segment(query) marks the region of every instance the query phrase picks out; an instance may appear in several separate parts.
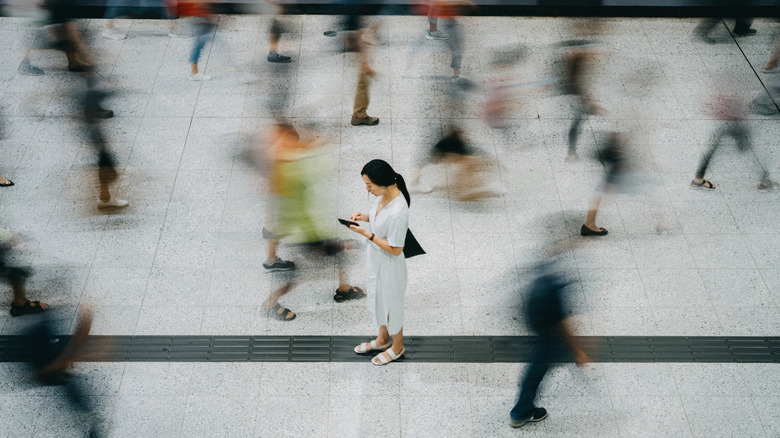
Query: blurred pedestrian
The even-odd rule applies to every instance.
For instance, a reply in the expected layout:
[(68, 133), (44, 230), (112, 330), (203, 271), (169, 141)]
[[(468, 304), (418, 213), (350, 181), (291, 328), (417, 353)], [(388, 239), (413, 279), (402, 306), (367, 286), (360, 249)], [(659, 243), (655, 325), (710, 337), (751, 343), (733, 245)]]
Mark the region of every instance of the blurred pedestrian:
[(270, 188), (268, 215), (262, 236), (267, 239), (268, 249), (267, 260), (263, 263), (263, 267), (266, 272), (293, 270), (295, 266), (294, 262), (283, 260), (277, 256), (277, 249), (281, 238), (285, 237), (286, 231), (297, 226), (302, 218), (308, 226), (310, 222), (305, 207), (303, 196), (306, 188), (302, 179), (304, 175), (299, 169), (300, 149), (308, 148), (311, 144), (302, 144), (298, 134), (291, 125), (277, 122), (272, 129), (269, 152), (266, 156)]
[(586, 81), (594, 65), (595, 45), (587, 41), (581, 40), (575, 40), (562, 43), (565, 49), (563, 78), (561, 82), (563, 94), (571, 96), (574, 115), (568, 134), (568, 152), (565, 162), (574, 162), (580, 160), (577, 151), (577, 143), (582, 124), (588, 115), (600, 115), (604, 113), (604, 109), (595, 103)]
[(449, 189), (456, 200), (469, 202), (477, 201), (486, 197), (495, 196), (503, 194), (504, 190), (493, 183), (494, 179), (484, 174), (489, 167), (489, 160), (483, 153), (467, 145), (465, 135), (461, 129), (455, 126), (451, 126), (443, 138), (433, 146), (428, 159), (422, 168), (416, 169), (412, 174), (410, 190), (419, 193), (429, 193), (433, 191), (434, 187), (422, 183), (424, 173), (430, 166), (442, 163), (448, 166), (453, 166), (455, 170), (453, 181)]
[(467, 14), (471, 11), (476, 11), (476, 5), (468, 0), (451, 0), (443, 1), (437, 0), (432, 3), (432, 7), (436, 8), (436, 15), (444, 20), (447, 38), (431, 38), (435, 33), (428, 32), (427, 38), (432, 39), (446, 39), (446, 43), (451, 57), (450, 67), (453, 71), (451, 78), (452, 82), (457, 82), (460, 77), (463, 56), (465, 49), (465, 40), (461, 26), (458, 23), (458, 18)]
[(351, 122), (352, 127), (362, 125), (373, 126), (379, 124), (379, 118), (369, 116), (367, 112), (370, 101), (370, 95), (369, 91), (371, 82), (376, 74), (370, 63), (369, 44), (364, 36), (367, 30), (363, 25), (360, 14), (365, 11), (362, 7), (362, 0), (350, 0), (347, 4), (347, 13), (345, 17), (346, 24), (345, 45), (348, 51), (355, 52), (360, 66), (357, 87), (353, 107)]
[(108, 141), (105, 136), (99, 119), (107, 118), (106, 112), (101, 105), (102, 100), (107, 96), (106, 92), (95, 90), (88, 90), (83, 101), (87, 133), (91, 143), (97, 154), (97, 162), (99, 190), (97, 205), (99, 209), (109, 209), (120, 208), (128, 206), (129, 202), (112, 196), (110, 192), (110, 185), (118, 179), (118, 174), (114, 157), (109, 147)]
[(194, 81), (210, 81), (212, 77), (199, 71), (198, 64), (202, 51), (212, 35), (216, 26), (216, 23), (209, 5), (206, 0), (188, 0), (184, 1), (179, 1), (178, 6), (179, 17), (192, 17), (193, 25), (195, 29), (195, 39), (189, 60), (191, 65), (191, 71), (189, 76), (189, 80)]
[[(320, 260), (324, 257), (336, 257), (339, 284), (334, 299), (338, 302), (365, 297), (362, 289), (354, 287), (347, 283), (343, 266), (342, 253), (351, 248), (351, 243), (339, 241), (329, 236), (318, 223), (311, 210), (310, 176), (315, 173), (316, 163), (311, 161), (313, 152), (323, 144), (317, 140), (302, 140), (297, 130), (288, 124), (278, 122), (274, 128), (274, 140), (269, 152), (270, 163), (267, 167), (271, 192), (269, 214), (263, 234), (268, 243), (268, 256), (263, 266), (265, 272), (280, 272), (296, 270), (296, 265), (291, 261), (282, 260), (277, 254), (280, 239), (290, 236), (295, 236), (305, 255)], [(291, 273), (282, 273), (283, 286), (271, 293), (265, 303), (269, 316), (284, 321), (291, 321), (296, 317), (295, 313), (279, 304), (279, 299), (291, 291), (297, 283), (296, 275)]]
[(6, 42), (9, 47), (17, 46), (26, 48), (23, 58), (18, 67), (18, 73), (23, 75), (34, 76), (40, 76), (45, 74), (41, 68), (31, 64), (30, 57), (32, 50), (41, 49), (45, 47), (43, 35), (40, 30), (41, 28), (38, 22), (42, 19), (41, 15), (43, 12), (39, 5), (37, 0), (11, 0), (0, 3), (0, 16), (13, 17), (19, 17), (22, 21), (15, 26), (13, 34), (9, 36), (14, 40)]
[(407, 269), (403, 252), (408, 229), (410, 197), (404, 179), (386, 161), (375, 159), (366, 164), (361, 171), (368, 192), (376, 197), (367, 215), (356, 210), (350, 217), (351, 221), (368, 222), (369, 229), (356, 225), (350, 225), (348, 229), (367, 238), (366, 255), (366, 265), (368, 304), (379, 330), (377, 338), (368, 343), (359, 344), (354, 350), (358, 354), (382, 351), (371, 360), (374, 365), (384, 365), (398, 359), (406, 353), (403, 342), (404, 297), (407, 285)]
[(89, 82), (94, 74), (94, 63), (91, 52), (86, 45), (75, 21), (78, 6), (75, 0), (48, 0), (45, 4), (49, 12), (49, 16), (48, 23), (52, 25), (52, 34), (54, 47), (64, 52), (68, 60), (68, 71), (73, 72), (86, 73)]
[(537, 267), (537, 276), (531, 286), (525, 306), (526, 321), (536, 335), (530, 360), (520, 385), (520, 394), (517, 402), (510, 413), (510, 425), (515, 428), (520, 427), (529, 422), (537, 422), (546, 418), (548, 414), (545, 408), (535, 406), (534, 402), (540, 385), (551, 364), (560, 360), (557, 353), (564, 345), (568, 348), (576, 364), (582, 366), (590, 361), (585, 352), (577, 345), (570, 327), (566, 320), (569, 316), (563, 295), (568, 283), (551, 263), (544, 263)]
[[(690, 189), (701, 189), (712, 190), (717, 187), (711, 182), (704, 179), (710, 161), (721, 145), (725, 137), (730, 137), (735, 141), (738, 151), (744, 153), (751, 150), (751, 138), (749, 129), (743, 117), (744, 109), (739, 97), (731, 95), (718, 94), (712, 107), (714, 111), (713, 116), (720, 122), (714, 131), (708, 148), (702, 157), (694, 178), (690, 184)], [(777, 188), (777, 183), (772, 181), (766, 168), (762, 166), (760, 181), (757, 187), (759, 191), (767, 191)]]
[(92, 324), (92, 314), (88, 310), (80, 312), (74, 334), (64, 338), (57, 334), (50, 318), (45, 317), (31, 328), (26, 339), (29, 339), (28, 352), (31, 356), (31, 364), (36, 382), (42, 385), (62, 387), (69, 403), (69, 407), (77, 417), (76, 424), (83, 424), (88, 426), (88, 437), (93, 438), (104, 436), (100, 431), (101, 421), (97, 415), (90, 406), (89, 400), (81, 383), (76, 377), (70, 374), (68, 370), (73, 363), (88, 358), (83, 349)]
[(756, 29), (751, 28), (753, 19), (750, 15), (750, 7), (753, 0), (717, 0), (709, 2), (710, 12), (714, 15), (704, 19), (699, 23), (694, 30), (694, 35), (702, 41), (709, 44), (714, 44), (716, 41), (710, 37), (710, 34), (715, 27), (723, 22), (723, 16), (727, 15), (735, 17), (735, 24), (731, 34), (738, 37), (751, 36), (757, 33)]
[(279, 20), (278, 16), (284, 13), (285, 9), (283, 4), (269, 1), (275, 8), (277, 12), (272, 19), (269, 31), (269, 52), (267, 56), (267, 61), (273, 63), (287, 63), (291, 62), (291, 57), (279, 54), (278, 51), (278, 45), (282, 35), (285, 31), (285, 25)]
[(448, 34), (438, 29), (439, 8), (437, 0), (432, 0), (429, 5), (427, 15), (427, 21), (429, 25), (429, 29), (427, 30), (425, 35), (426, 39), (431, 40), (445, 40), (449, 38)]
[(30, 270), (25, 268), (9, 266), (7, 260), (14, 246), (21, 242), (21, 238), (8, 230), (0, 228), (0, 278), (11, 285), (13, 292), (13, 298), (10, 310), (11, 316), (19, 316), (39, 313), (45, 311), (48, 307), (48, 305), (39, 301), (31, 301), (27, 299), (25, 285), (26, 281), (31, 275)]
[(582, 236), (602, 236), (608, 234), (607, 229), (596, 226), (596, 218), (603, 195), (616, 193), (620, 190), (629, 169), (629, 163), (625, 149), (625, 141), (619, 133), (612, 132), (606, 134), (604, 144), (600, 152), (598, 152), (598, 158), (605, 167), (606, 171), (605, 179), (597, 191), (596, 195), (592, 200), (589, 209), (587, 213), (585, 222), (582, 226), (580, 232)]
[[(130, 5), (128, 0), (108, 0), (104, 17), (108, 20), (104, 29), (100, 34), (105, 38), (115, 40), (123, 40), (127, 38), (127, 33), (118, 30), (115, 26), (115, 22), (118, 17), (147, 18), (164, 18), (168, 22), (169, 30), (168, 36), (171, 38), (179, 38), (187, 36), (178, 31), (175, 13), (175, 5), (165, 4), (167, 0), (137, 0), (137, 4)], [(174, 4), (175, 0), (171, 0)]]

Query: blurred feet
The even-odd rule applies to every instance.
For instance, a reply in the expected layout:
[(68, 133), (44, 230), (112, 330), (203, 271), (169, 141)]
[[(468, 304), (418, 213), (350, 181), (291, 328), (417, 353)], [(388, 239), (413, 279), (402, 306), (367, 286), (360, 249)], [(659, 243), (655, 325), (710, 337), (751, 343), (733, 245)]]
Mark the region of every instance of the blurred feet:
[(123, 32), (122, 32), (117, 29), (112, 27), (113, 28), (109, 28), (102, 30), (104, 31), (100, 34), (105, 38), (115, 40), (121, 40), (126, 39), (127, 35)]
[(21, 304), (12, 303), (10, 313), (14, 317), (21, 316), (31, 314), (35, 314), (40, 313), (48, 309), (48, 305), (39, 301), (35, 301), (25, 300), (25, 302)]
[(295, 266), (294, 262), (282, 260), (281, 258), (277, 257), (274, 262), (269, 264), (267, 263), (263, 263), (263, 267), (266, 272), (283, 271), (287, 271), (292, 270), (296, 267)]
[(282, 55), (278, 53), (275, 51), (271, 51), (267, 56), (267, 61), (273, 63), (287, 63), (291, 62), (291, 57)]
[(37, 67), (30, 64), (28, 60), (25, 59), (20, 65), (18, 71), (20, 74), (30, 76), (39, 76), (44, 75), (44, 71)]
[(199, 72), (199, 73), (194, 74), (190, 73), (189, 78), (190, 81), (198, 81), (202, 82), (209, 81), (213, 78), (212, 77)]
[(757, 189), (762, 192), (766, 192), (773, 191), (778, 189), (778, 183), (770, 180), (766, 180), (762, 182), (758, 185)]
[(184, 33), (177, 29), (174, 29), (169, 31), (168, 36), (170, 38), (188, 38), (192, 37), (192, 35)]
[(514, 428), (518, 428), (529, 422), (537, 422), (547, 418), (548, 414), (545, 408), (535, 408), (533, 413), (528, 417), (520, 419), (514, 419), (510, 413), (510, 426)]
[(438, 30), (434, 32), (426, 31), (426, 39), (431, 40), (445, 40), (449, 38), (449, 35), (441, 31)]
[(379, 123), (379, 119), (380, 118), (367, 116), (362, 118), (357, 118), (353, 116), (351, 120), (351, 125), (356, 126), (364, 125), (373, 126), (378, 124)]
[(582, 225), (581, 230), (580, 229), (581, 236), (603, 236), (608, 234), (608, 231), (604, 228), (600, 228), (599, 226), (598, 230), (595, 230), (585, 225)]
[(129, 205), (129, 201), (118, 199), (112, 197), (106, 201), (98, 200), (97, 205), (99, 209), (118, 208), (122, 208)]
[(757, 31), (756, 29), (748, 28), (735, 28), (732, 33), (735, 36), (741, 37), (754, 35), (758, 32)]

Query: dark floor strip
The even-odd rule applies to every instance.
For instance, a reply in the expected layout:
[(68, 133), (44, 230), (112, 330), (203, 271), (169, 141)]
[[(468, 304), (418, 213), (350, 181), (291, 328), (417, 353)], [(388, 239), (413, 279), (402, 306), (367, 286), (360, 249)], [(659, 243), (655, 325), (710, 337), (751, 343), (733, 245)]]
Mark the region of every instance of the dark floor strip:
[[(352, 352), (354, 346), (371, 338), (357, 336), (90, 336), (86, 350), (100, 355), (87, 360), (98, 362), (228, 362), (232, 361), (277, 362), (362, 362), (367, 359)], [(594, 362), (713, 362), (780, 363), (780, 337), (642, 337), (615, 336), (611, 337), (577, 337), (580, 344)], [(410, 336), (405, 339), (406, 354), (403, 360), (414, 362), (451, 362), (455, 363), (528, 362), (535, 337), (525, 336)], [(0, 336), (0, 362), (21, 362), (30, 360), (29, 339), (21, 336)], [(566, 348), (556, 347), (557, 361), (569, 361)], [(68, 336), (60, 336), (55, 342), (68, 342)]]

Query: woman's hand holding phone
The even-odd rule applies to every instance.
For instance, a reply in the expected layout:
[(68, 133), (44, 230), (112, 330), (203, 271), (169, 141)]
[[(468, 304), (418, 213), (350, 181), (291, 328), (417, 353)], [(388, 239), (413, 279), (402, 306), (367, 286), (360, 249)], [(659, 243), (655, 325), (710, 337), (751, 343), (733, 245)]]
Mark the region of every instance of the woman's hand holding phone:
[(352, 221), (358, 221), (367, 222), (369, 219), (368, 215), (364, 214), (359, 211), (355, 211), (350, 217), (351, 222)]

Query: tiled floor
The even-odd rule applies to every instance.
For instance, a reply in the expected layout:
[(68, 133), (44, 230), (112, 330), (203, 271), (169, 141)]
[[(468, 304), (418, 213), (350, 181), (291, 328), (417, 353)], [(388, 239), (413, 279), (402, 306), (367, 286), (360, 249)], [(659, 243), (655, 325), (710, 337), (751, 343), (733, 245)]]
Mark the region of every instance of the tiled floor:
[[(601, 20), (599, 68), (593, 73), (594, 95), (608, 113), (585, 122), (580, 144), (583, 157), (595, 151), (605, 130), (618, 130), (630, 136), (636, 184), (631, 192), (607, 197), (597, 219), (611, 234), (583, 242), (577, 231), (604, 169), (592, 160), (563, 164), (571, 114), (569, 99), (545, 88), (520, 93), (506, 130), (489, 128), (480, 113), (491, 78), (510, 76), (523, 83), (552, 77), (562, 55), (559, 42), (588, 34), (582, 20), (485, 17), (462, 19), (466, 45), (462, 74), (478, 85), (458, 111), (448, 111), (449, 59), (445, 42), (424, 40), (424, 18), (384, 16), (372, 62), (379, 75), (371, 90), (370, 114), (381, 118), (378, 127), (349, 126), (358, 63), (335, 39), (321, 35), (338, 21), (332, 16), (291, 16), (279, 51), (294, 58), (288, 65), (266, 63), (268, 17), (220, 16), (215, 39), (204, 51), (201, 68), (215, 79), (204, 84), (187, 81), (190, 39), (169, 39), (163, 21), (118, 21), (129, 38), (119, 41), (100, 38), (103, 20), (83, 20), (103, 84), (116, 93), (105, 103), (117, 116), (102, 123), (122, 170), (116, 194), (132, 203), (122, 214), (98, 215), (91, 151), (75, 104), (83, 81), (65, 70), (65, 57), (54, 51), (33, 51), (31, 60), (46, 71), (45, 77), (18, 76), (16, 68), (37, 29), (18, 19), (0, 18), (0, 53), (0, 97), (5, 133), (0, 142), (0, 172), (17, 185), (0, 191), (0, 225), (22, 233), (25, 240), (14, 262), (35, 268), (29, 295), (53, 304), (64, 331), (71, 329), (77, 307), (88, 304), (95, 310), (94, 334), (307, 334), (366, 335), (375, 330), (363, 302), (335, 304), (336, 268), (332, 263), (302, 258), (295, 248), (282, 246), (281, 255), (299, 263), (302, 282), (282, 302), (299, 314), (293, 323), (266, 320), (260, 306), (279, 279), (262, 272), (266, 182), (242, 159), (249, 137), (263, 134), (270, 121), (267, 101), (287, 90), (289, 114), (296, 126), (314, 131), (327, 142), (311, 173), (319, 219), (335, 233), (343, 233), (332, 218), (369, 206), (358, 171), (369, 158), (385, 158), (407, 177), (454, 117), (492, 163), (486, 178), (501, 183), (507, 194), (476, 204), (449, 201), (443, 189), (412, 197), (411, 226), (429, 255), (411, 259), (404, 332), (417, 335), (528, 335), (519, 307), (532, 267), (552, 240), (572, 245), (563, 263), (579, 284), (571, 291), (580, 335), (779, 335), (780, 195), (755, 190), (761, 165), (778, 179), (778, 116), (747, 115), (754, 148), (743, 155), (727, 144), (707, 174), (719, 188), (708, 194), (687, 186), (718, 122), (710, 114), (719, 94), (730, 94), (747, 103), (778, 80), (761, 72), (777, 29), (771, 21), (757, 21), (758, 36), (733, 40), (721, 25), (714, 36), (722, 43), (708, 46), (691, 37), (694, 20), (630, 19)], [(580, 436), (779, 436), (778, 366), (718, 364), (597, 364), (585, 375), (568, 365), (551, 373), (541, 394), (551, 418), (514, 431), (506, 424), (522, 365), (400, 364), (379, 369), (366, 364), (132, 364), (80, 365), (112, 436)], [(1, 436), (80, 436), (51, 388), (27, 387), (16, 364), (0, 364)], [(525, 45), (526, 60), (506, 72), (490, 67), (494, 51)], [(0, 314), (0, 334), (18, 334), (29, 321)], [(350, 280), (362, 284), (363, 270), (360, 250), (347, 261)], [(452, 168), (439, 168), (426, 175), (432, 184), (454, 179)], [(403, 72), (412, 46), (420, 46), (414, 69)], [(667, 227), (657, 233), (658, 215)]]

